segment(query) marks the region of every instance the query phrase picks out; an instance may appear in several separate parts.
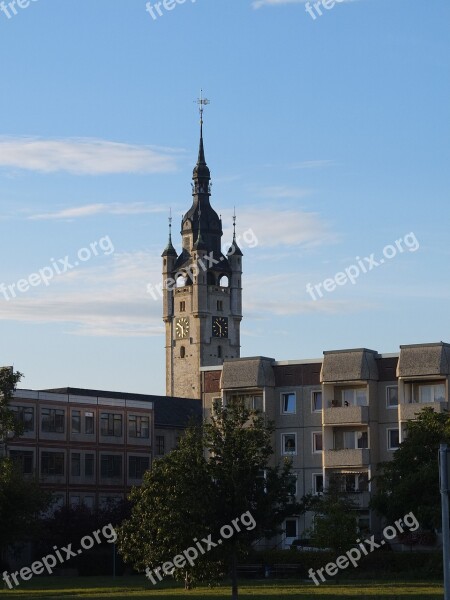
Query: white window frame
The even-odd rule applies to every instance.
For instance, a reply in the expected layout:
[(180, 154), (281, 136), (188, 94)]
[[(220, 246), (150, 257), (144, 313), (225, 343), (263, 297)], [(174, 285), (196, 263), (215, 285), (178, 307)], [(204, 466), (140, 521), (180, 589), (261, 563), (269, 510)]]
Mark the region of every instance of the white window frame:
[[(297, 433), (295, 432), (284, 432), (286, 433), (281, 433), (281, 454), (284, 456), (296, 456), (297, 454), (298, 449), (297, 438)], [(295, 451), (290, 452), (286, 452), (285, 449), (285, 436), (289, 436), (294, 436), (295, 444)]]
[[(280, 411), (282, 415), (296, 415), (297, 411), (297, 397), (296, 392), (288, 391), (290, 392), (282, 392), (280, 395)], [(284, 396), (288, 396), (289, 395), (293, 395), (294, 397), (294, 411), (290, 412), (284, 410)]]
[(396, 451), (399, 447), (400, 446), (395, 447), (391, 447), (390, 442), (390, 432), (393, 431), (397, 431), (399, 436), (399, 446), (400, 444), (400, 429), (397, 427), (393, 427), (395, 428), (387, 428), (387, 450), (390, 451)]
[[(311, 412), (314, 413), (322, 413), (323, 405), (323, 391), (321, 390), (312, 390), (311, 393)], [(319, 393), (322, 395), (322, 408), (320, 409), (315, 409), (315, 395)]]
[[(312, 473), (312, 491), (313, 495), (319, 495), (323, 493), (323, 490), (325, 486), (324, 483), (324, 476), (322, 472), (318, 473)], [(317, 491), (316, 478), (318, 477), (322, 477), (322, 492)]]
[[(312, 432), (312, 453), (315, 454), (322, 454), (323, 450), (323, 432), (321, 431), (316, 431)], [(317, 450), (315, 440), (318, 435), (320, 435), (322, 439), (322, 450)]]
[[(399, 400), (398, 393), (398, 385), (391, 385), (386, 387), (386, 408), (389, 409), (398, 409)], [(397, 389), (397, 403), (398, 404), (394, 405), (389, 404), (389, 390), (391, 390), (392, 389)]]

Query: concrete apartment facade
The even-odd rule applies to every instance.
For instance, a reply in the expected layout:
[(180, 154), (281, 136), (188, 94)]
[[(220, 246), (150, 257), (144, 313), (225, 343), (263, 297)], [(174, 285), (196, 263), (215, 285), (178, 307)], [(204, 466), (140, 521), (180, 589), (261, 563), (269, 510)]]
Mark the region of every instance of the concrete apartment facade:
[[(404, 437), (407, 420), (412, 420), (423, 407), (430, 407), (439, 413), (449, 409), (450, 345), (443, 343), (401, 346), (399, 354), (383, 355), (369, 349), (356, 349), (325, 352), (322, 360), (278, 361), (264, 357), (251, 357), (225, 361), (222, 367), (202, 367), (203, 406), (205, 419), (210, 416), (214, 400), (219, 400), (225, 404), (234, 397), (243, 397), (249, 406), (263, 411), (276, 427), (273, 439), (274, 463), (290, 458), (297, 480), (297, 499), (308, 493), (318, 494), (327, 486), (332, 478), (338, 481), (341, 490), (347, 492), (358, 506), (359, 527), (377, 532), (381, 525), (376, 515), (369, 510), (370, 495), (374, 490), (372, 479), (380, 462), (389, 461)], [(288, 547), (296, 539), (303, 536), (312, 523), (310, 514), (287, 520), (281, 546)]]

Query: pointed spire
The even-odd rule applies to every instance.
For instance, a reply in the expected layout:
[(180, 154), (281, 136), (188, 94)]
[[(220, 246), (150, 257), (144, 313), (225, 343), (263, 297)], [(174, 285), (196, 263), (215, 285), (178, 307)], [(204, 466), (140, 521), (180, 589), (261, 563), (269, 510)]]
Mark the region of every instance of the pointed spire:
[(198, 236), (196, 241), (193, 247), (193, 249), (198, 250), (206, 250), (208, 249), (206, 244), (204, 240), (203, 239), (201, 231), (201, 208), (199, 205), (198, 218)]
[(199, 105), (200, 119), (200, 137), (198, 159), (196, 167), (194, 168), (193, 179), (205, 178), (210, 179), (210, 172), (207, 166), (205, 156), (203, 136), (203, 119), (204, 107), (211, 103), (209, 100), (203, 97), (203, 90), (201, 90), (201, 94), (199, 99), (196, 101)]
[(176, 257), (178, 256), (176, 251), (172, 243), (172, 212), (170, 208), (169, 225), (169, 238), (168, 243), (162, 255), (163, 257), (168, 256), (172, 256)]
[(243, 256), (243, 254), (239, 247), (237, 243), (236, 236), (236, 220), (237, 220), (235, 207), (234, 206), (233, 221), (233, 241), (231, 246), (228, 252), (228, 256), (236, 255), (239, 256)]

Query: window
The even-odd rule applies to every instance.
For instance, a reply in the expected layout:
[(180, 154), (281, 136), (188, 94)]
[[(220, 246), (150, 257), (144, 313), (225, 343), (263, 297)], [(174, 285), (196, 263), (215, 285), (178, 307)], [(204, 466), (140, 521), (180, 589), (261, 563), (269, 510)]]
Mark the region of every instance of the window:
[(342, 406), (367, 406), (367, 390), (364, 388), (352, 388), (342, 390)]
[(64, 452), (42, 452), (41, 457), (41, 474), (49, 476), (64, 476)]
[(163, 436), (156, 436), (156, 454), (160, 456), (161, 456), (165, 454), (165, 437)]
[(72, 416), (71, 420), (72, 424), (72, 433), (81, 433), (81, 412), (78, 410), (72, 410)]
[(101, 478), (118, 478), (122, 476), (122, 456), (114, 455), (102, 455), (101, 460)]
[(101, 413), (101, 435), (103, 436), (122, 437), (122, 415), (111, 413)]
[(83, 499), (83, 503), (86, 508), (92, 511), (93, 511), (94, 507), (94, 496), (85, 496)]
[(313, 453), (321, 453), (323, 450), (323, 439), (322, 432), (313, 432), (312, 437), (313, 435)]
[(396, 408), (398, 405), (398, 386), (390, 386), (386, 388), (387, 404), (387, 408)]
[(86, 412), (85, 415), (85, 434), (90, 435), (94, 434), (94, 413), (92, 412)]
[(387, 430), (388, 438), (388, 450), (395, 450), (399, 448), (399, 429), (389, 429)]
[(129, 437), (136, 438), (149, 439), (150, 425), (150, 421), (148, 416), (129, 415), (128, 420), (128, 427)]
[(148, 457), (129, 456), (129, 477), (133, 479), (142, 479), (145, 473), (149, 468), (150, 462)]
[(296, 538), (297, 536), (297, 520), (295, 519), (287, 519), (285, 522), (285, 534), (286, 538)]
[(217, 311), (223, 311), (223, 302), (222, 300), (218, 300), (217, 303)]
[(41, 411), (41, 428), (43, 432), (54, 433), (64, 433), (65, 429), (65, 423), (64, 425), (65, 415), (65, 411), (58, 409), (47, 409), (43, 408)]
[(282, 414), (296, 414), (296, 397), (295, 393), (282, 393)]
[(336, 486), (342, 492), (352, 493), (361, 492), (367, 492), (369, 489), (368, 476), (367, 472), (362, 473), (350, 472), (348, 473), (335, 473), (330, 476), (330, 482)]
[(314, 473), (312, 476), (312, 484), (313, 494), (317, 495), (323, 493), (324, 485), (323, 473)]
[(180, 304), (180, 312), (185, 312), (186, 310), (186, 303), (185, 301), (181, 301)]
[(71, 456), (71, 475), (75, 477), (79, 477), (81, 474), (81, 454), (79, 453), (72, 453)]
[(313, 391), (312, 394), (312, 411), (315, 412), (321, 412), (322, 410), (322, 391)]
[(183, 359), (184, 359), (186, 355), (186, 351), (184, 346), (181, 346), (180, 349), (180, 358)]
[(220, 346), (218, 346), (217, 353), (218, 358), (222, 358), (222, 347)]
[(234, 394), (227, 400), (231, 403), (235, 402), (238, 403), (243, 403), (248, 410), (263, 411), (263, 396), (259, 395), (255, 396), (249, 395), (244, 395)]
[(23, 427), (23, 433), (34, 431), (34, 407), (18, 406), (12, 406), (11, 409), (17, 422)]
[(430, 385), (419, 385), (419, 402), (424, 403), (445, 402), (445, 384), (434, 384)]
[(289, 492), (292, 496), (296, 496), (297, 494), (297, 489), (298, 477), (296, 473), (292, 473), (290, 477), (290, 488)]
[(335, 445), (335, 450), (352, 449), (368, 449), (368, 431), (343, 431), (337, 430), (334, 435)]
[(287, 433), (282, 435), (282, 455), (294, 455), (297, 453), (296, 440), (296, 433)]
[(10, 457), (15, 464), (20, 470), (23, 475), (30, 475), (33, 473), (33, 469), (34, 455), (33, 451), (10, 450)]
[(76, 508), (80, 506), (80, 496), (71, 496), (70, 499), (70, 504), (71, 508)]
[(356, 432), (356, 447), (359, 449), (367, 449), (368, 447), (368, 433), (369, 432), (366, 431), (362, 432)]
[(94, 475), (94, 454), (90, 453), (86, 453), (85, 456), (85, 477), (93, 477)]

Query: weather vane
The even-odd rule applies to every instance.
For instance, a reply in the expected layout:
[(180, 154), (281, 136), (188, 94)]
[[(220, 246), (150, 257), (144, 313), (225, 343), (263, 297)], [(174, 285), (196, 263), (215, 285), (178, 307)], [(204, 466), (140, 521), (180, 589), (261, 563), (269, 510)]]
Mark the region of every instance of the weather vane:
[(197, 99), (197, 103), (199, 106), (201, 124), (203, 124), (203, 114), (205, 106), (206, 106), (210, 104), (210, 102), (207, 98), (203, 98), (203, 90), (201, 89), (200, 99)]

